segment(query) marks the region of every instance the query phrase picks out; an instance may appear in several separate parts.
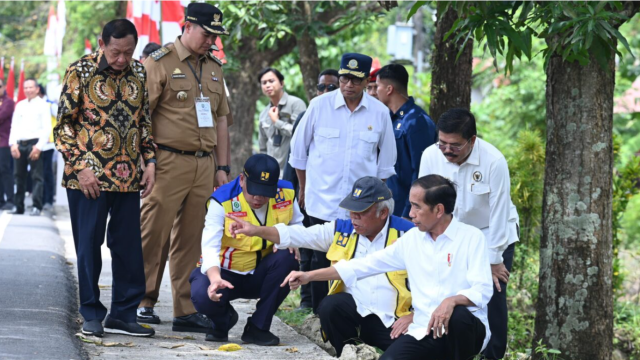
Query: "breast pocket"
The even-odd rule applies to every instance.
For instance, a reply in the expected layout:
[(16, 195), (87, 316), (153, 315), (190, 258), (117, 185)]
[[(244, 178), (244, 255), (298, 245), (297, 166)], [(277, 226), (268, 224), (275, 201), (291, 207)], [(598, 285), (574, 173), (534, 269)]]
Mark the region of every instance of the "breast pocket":
[(377, 144), (379, 139), (379, 133), (369, 131), (365, 132), (360, 132), (359, 136), (358, 145), (358, 154), (368, 160), (373, 158), (376, 154), (375, 149), (377, 148)]
[(337, 153), (339, 145), (340, 130), (331, 128), (318, 128), (315, 134), (315, 141), (319, 150), (321, 154), (328, 154)]
[(203, 94), (210, 99), (211, 108), (213, 113), (216, 113), (222, 98), (222, 94), (224, 90), (222, 83), (210, 81), (206, 84), (206, 88), (203, 83)]
[(467, 220), (469, 225), (475, 226), (481, 229), (488, 226), (490, 218), (490, 194), (491, 190), (489, 184), (479, 183), (471, 183), (468, 188), (469, 195), (468, 197), (469, 201), (465, 204), (466, 210), (470, 216)]
[(169, 88), (171, 89), (169, 97), (168, 102), (171, 107), (180, 108), (185, 108), (193, 106), (195, 103), (195, 96), (192, 90), (192, 84), (189, 80), (185, 79), (174, 79), (169, 81)]

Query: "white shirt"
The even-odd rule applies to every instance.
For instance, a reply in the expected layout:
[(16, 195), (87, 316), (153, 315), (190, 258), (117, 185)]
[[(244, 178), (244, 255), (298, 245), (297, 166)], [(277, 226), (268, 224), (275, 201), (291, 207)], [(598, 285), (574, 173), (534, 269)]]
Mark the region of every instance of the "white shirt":
[[(385, 326), (389, 327), (394, 323), (397, 298), (397, 292), (390, 283), (385, 274), (381, 274), (359, 280), (350, 286), (346, 286), (345, 292), (351, 294), (357, 306), (358, 313), (363, 317), (372, 314), (378, 316)], [(280, 243), (277, 248), (296, 247), (307, 248), (324, 252), (328, 251), (333, 242), (335, 231), (335, 221), (306, 228), (302, 226), (286, 226), (282, 224), (274, 225), (280, 235)], [(354, 258), (363, 258), (385, 248), (387, 230), (389, 223), (388, 218), (383, 229), (376, 235), (373, 241), (359, 234)]]
[(355, 181), (364, 176), (374, 176), (384, 180), (395, 174), (394, 167), (397, 153), (389, 110), (379, 101), (364, 93), (360, 103), (353, 112), (348, 109), (341, 91), (334, 91), (314, 98), (311, 102), (292, 138), (290, 164), (295, 169), (306, 170), (306, 181), (305, 196), (306, 210), (309, 215), (327, 221), (331, 221), (339, 218), (348, 219), (348, 212), (337, 207), (341, 200), (350, 192)]
[(43, 150), (43, 148), (47, 142), (52, 131), (51, 120), (50, 104), (40, 97), (36, 96), (33, 100), (24, 99), (16, 105), (13, 115), (9, 140), (9, 146), (16, 144), (18, 141), (23, 140), (38, 139), (36, 146), (39, 150)]
[[(225, 212), (223, 207), (215, 201), (211, 201), (205, 219), (205, 228), (204, 228), (201, 242), (202, 252), (202, 257), (201, 272), (206, 275), (207, 270), (212, 267), (220, 267), (220, 261), (219, 257), (222, 244), (222, 237), (224, 233)], [(298, 206), (297, 201), (293, 200), (294, 205), (293, 216), (290, 225), (301, 225), (304, 218)], [(270, 203), (266, 203), (262, 208), (253, 210), (257, 218), (261, 223), (265, 223), (266, 212)], [(253, 274), (254, 270), (243, 272), (232, 270), (228, 270), (240, 274)]]
[(502, 254), (510, 244), (518, 241), (517, 224), (519, 220), (517, 211), (511, 200), (510, 193), (510, 179), (508, 166), (505, 158), (500, 151), (490, 144), (476, 137), (474, 148), (466, 161), (461, 165), (448, 161), (436, 144), (432, 145), (424, 151), (421, 160), (419, 176), (437, 174), (449, 179), (456, 184), (457, 194), (454, 215), (459, 221), (480, 228), (485, 236), (489, 250), (489, 259), (491, 264), (499, 264), (503, 262)]
[(445, 232), (434, 241), (428, 232), (422, 232), (417, 228), (412, 229), (390, 246), (365, 258), (339, 262), (333, 266), (347, 286), (351, 286), (358, 280), (374, 275), (390, 271), (407, 270), (412, 297), (412, 305), (414, 309), (414, 319), (407, 333), (420, 341), (426, 336), (431, 315), (444, 299), (456, 295), (463, 295), (476, 305), (467, 307), (485, 326), (486, 333), (483, 345), (483, 350), (490, 337), (487, 315), (487, 305), (493, 294), (493, 286), (490, 266), (488, 261), (487, 250), (482, 232), (476, 228), (460, 222), (453, 218)]

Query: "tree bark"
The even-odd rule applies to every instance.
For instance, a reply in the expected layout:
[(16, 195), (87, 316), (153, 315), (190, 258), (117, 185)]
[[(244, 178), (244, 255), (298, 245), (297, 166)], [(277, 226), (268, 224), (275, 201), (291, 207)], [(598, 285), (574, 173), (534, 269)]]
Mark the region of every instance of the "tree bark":
[[(307, 27), (302, 33), (298, 40), (299, 60), (300, 69), (303, 77), (303, 81), (308, 103), (316, 96), (316, 89), (317, 81), (320, 71), (317, 45), (314, 37), (311, 36)], [(300, 6), (303, 13), (308, 22), (311, 23), (312, 19), (311, 8), (309, 2), (300, 2)]]
[(558, 55), (552, 58), (547, 69), (546, 110), (547, 131), (546, 164), (544, 187), (542, 235), (540, 247), (540, 285), (537, 306), (534, 349), (540, 339), (549, 348), (561, 350), (561, 359), (570, 360), (597, 359), (610, 360), (613, 348), (612, 238), (612, 184), (613, 162), (612, 130), (613, 124), (613, 95), (615, 79), (614, 57), (612, 53), (607, 69), (603, 70), (592, 55), (588, 65), (565, 62)]
[(452, 108), (470, 108), (471, 94), (472, 52), (473, 40), (469, 39), (462, 53), (456, 62), (456, 57), (464, 40), (457, 42), (452, 41), (453, 35), (445, 42), (443, 39), (446, 33), (450, 30), (458, 15), (454, 9), (450, 8), (443, 14), (437, 13), (436, 31), (431, 61), (432, 72), (431, 99), (429, 114), (435, 123), (442, 114)]

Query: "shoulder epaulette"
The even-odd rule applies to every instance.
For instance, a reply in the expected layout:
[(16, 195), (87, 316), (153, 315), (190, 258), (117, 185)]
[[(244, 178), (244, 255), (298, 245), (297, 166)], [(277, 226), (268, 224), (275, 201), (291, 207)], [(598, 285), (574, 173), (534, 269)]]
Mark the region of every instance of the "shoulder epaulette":
[(170, 49), (166, 47), (161, 47), (161, 48), (157, 50), (150, 54), (150, 58), (151, 57), (156, 61), (157, 61), (172, 51)]
[(218, 58), (214, 55), (212, 53), (208, 52), (208, 55), (217, 63), (221, 66), (223, 65), (223, 64), (222, 60)]

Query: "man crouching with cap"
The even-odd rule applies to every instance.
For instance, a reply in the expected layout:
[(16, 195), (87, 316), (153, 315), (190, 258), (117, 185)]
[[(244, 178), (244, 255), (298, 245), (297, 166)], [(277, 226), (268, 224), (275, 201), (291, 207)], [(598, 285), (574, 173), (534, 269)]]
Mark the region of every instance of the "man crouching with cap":
[(209, 202), (202, 239), (202, 255), (200, 263), (190, 276), (192, 302), (198, 312), (206, 315), (212, 321), (212, 328), (207, 332), (206, 341), (228, 342), (228, 331), (238, 322), (238, 314), (230, 303), (234, 299), (259, 299), (256, 310), (247, 320), (241, 339), (245, 342), (263, 346), (274, 346), (279, 344), (279, 338), (269, 331), (274, 314), (290, 291), (279, 286), (289, 272), (299, 268), (295, 255), (287, 251), (274, 252), (273, 243), (256, 236), (231, 236), (228, 229), (233, 220), (226, 218), (227, 214), (258, 226), (273, 226), (277, 224), (302, 224), (303, 217), (295, 200), (295, 193), (291, 182), (278, 180), (280, 172), (278, 163), (273, 157), (263, 154), (252, 155), (246, 162), (243, 171), (235, 180), (220, 187), (213, 193)]
[[(303, 247), (327, 253), (327, 258), (333, 265), (341, 260), (363, 257), (381, 250), (392, 244), (414, 225), (410, 222), (393, 215), (394, 202), (390, 191), (380, 179), (373, 177), (364, 177), (356, 181), (350, 194), (340, 202), (340, 207), (350, 212), (350, 220), (338, 220), (310, 227), (278, 225), (271, 227), (260, 227), (231, 215), (227, 216), (237, 221), (231, 225), (230, 233), (235, 237), (255, 236), (269, 240), (277, 244), (279, 248), (290, 247)], [(359, 280), (349, 287), (341, 281), (330, 282), (329, 296), (323, 299), (318, 308), (318, 312), (323, 332), (335, 349), (339, 358), (345, 345), (361, 342), (386, 350), (399, 336), (405, 333), (413, 319), (413, 314), (408, 310), (411, 306), (411, 295), (407, 286), (407, 272), (403, 270), (385, 273)]]

